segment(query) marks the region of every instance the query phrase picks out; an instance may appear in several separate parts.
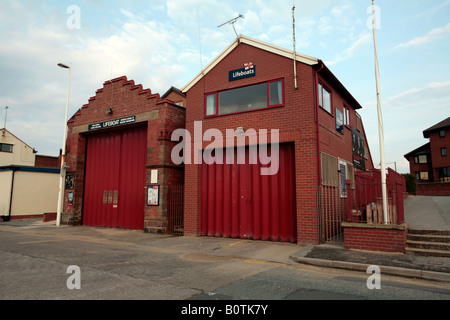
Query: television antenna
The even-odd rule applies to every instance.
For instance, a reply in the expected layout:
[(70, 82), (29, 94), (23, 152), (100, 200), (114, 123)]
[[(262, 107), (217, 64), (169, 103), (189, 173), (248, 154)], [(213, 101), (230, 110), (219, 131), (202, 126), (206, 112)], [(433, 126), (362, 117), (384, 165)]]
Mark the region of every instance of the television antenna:
[(238, 36), (238, 35), (234, 26), (234, 23), (240, 18), (244, 18), (244, 16), (240, 14), (239, 13), (239, 17), (238, 15), (237, 17), (230, 20), (218, 26), (218, 28), (219, 28), (224, 25), (227, 24), (231, 24), (236, 35), (237, 38)]

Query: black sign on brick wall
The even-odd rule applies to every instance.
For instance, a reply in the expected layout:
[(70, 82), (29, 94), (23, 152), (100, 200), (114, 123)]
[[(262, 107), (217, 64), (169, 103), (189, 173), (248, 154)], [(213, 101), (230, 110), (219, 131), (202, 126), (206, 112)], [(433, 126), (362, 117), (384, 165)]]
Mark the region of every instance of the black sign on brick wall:
[(364, 142), (364, 138), (363, 136), (356, 128), (352, 127), (352, 147), (353, 161), (354, 167), (359, 169), (361, 170), (365, 170), (365, 159)]
[(126, 117), (118, 119), (110, 120), (98, 123), (91, 124), (88, 126), (88, 130), (95, 130), (100, 129), (117, 126), (135, 122), (137, 117), (133, 116), (128, 116), (130, 117)]

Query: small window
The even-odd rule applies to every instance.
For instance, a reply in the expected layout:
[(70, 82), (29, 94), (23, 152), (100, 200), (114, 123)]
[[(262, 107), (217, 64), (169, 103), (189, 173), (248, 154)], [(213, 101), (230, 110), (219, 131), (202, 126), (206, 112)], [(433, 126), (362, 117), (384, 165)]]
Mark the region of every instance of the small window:
[(216, 114), (216, 94), (210, 94), (206, 96), (206, 115), (212, 115)]
[(282, 83), (281, 81), (275, 81), (269, 83), (269, 88), (270, 104), (268, 105), (273, 106), (282, 105), (283, 103)]
[(350, 125), (350, 121), (349, 108), (345, 106), (344, 106), (343, 110), (344, 116), (344, 125), (350, 126), (348, 125)]
[(440, 130), (439, 135), (441, 138), (444, 137), (445, 137), (445, 130)]
[(450, 182), (450, 167), (444, 167), (442, 168), (438, 168), (437, 170), (438, 172), (439, 182)]
[(427, 163), (427, 156), (425, 155), (419, 155), (418, 158), (418, 163)]
[(420, 180), (429, 180), (429, 177), (428, 172), (420, 172)]
[(429, 173), (427, 172), (416, 172), (416, 179), (419, 180), (429, 180)]
[(324, 87), (320, 82), (318, 86), (319, 106), (321, 107), (327, 111), (331, 114), (332, 113), (331, 108), (331, 94), (329, 90)]
[(447, 156), (447, 149), (445, 148), (441, 148), (441, 156)]
[(8, 144), (0, 143), (0, 152), (7, 152), (12, 153), (13, 144), (12, 146), (12, 144)]

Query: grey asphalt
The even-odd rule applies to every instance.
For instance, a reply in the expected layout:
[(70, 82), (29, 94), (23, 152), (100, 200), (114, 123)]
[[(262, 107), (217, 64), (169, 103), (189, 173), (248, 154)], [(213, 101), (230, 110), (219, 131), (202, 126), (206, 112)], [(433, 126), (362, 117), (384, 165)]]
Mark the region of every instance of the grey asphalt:
[[(17, 230), (45, 230), (45, 235), (53, 235), (59, 239), (73, 235), (87, 237), (92, 241), (105, 242), (111, 243), (116, 242), (144, 245), (151, 239), (151, 247), (170, 248), (186, 252), (185, 259), (200, 260), (223, 260), (239, 258), (271, 263), (292, 264), (300, 263), (325, 267), (352, 270), (366, 272), (369, 265), (376, 265), (380, 267), (382, 273), (406, 277), (417, 278), (446, 282), (450, 282), (450, 258), (425, 257), (408, 255), (399, 253), (386, 253), (345, 249), (342, 242), (303, 246), (295, 244), (223, 238), (158, 236), (154, 239), (155, 235), (150, 235), (140, 231), (132, 232), (123, 232), (113, 229), (86, 227), (81, 228), (64, 226), (56, 227), (54, 222), (45, 223), (37, 219), (15, 220), (0, 223), (0, 227), (17, 228)], [(405, 220), (412, 229), (450, 229), (450, 197), (411, 196), (405, 199)]]

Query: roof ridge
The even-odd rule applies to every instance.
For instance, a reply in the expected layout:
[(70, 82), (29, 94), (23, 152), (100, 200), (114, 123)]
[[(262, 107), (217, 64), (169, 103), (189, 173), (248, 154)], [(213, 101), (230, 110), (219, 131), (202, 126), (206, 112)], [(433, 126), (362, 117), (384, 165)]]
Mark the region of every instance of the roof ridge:
[[(221, 61), (232, 51), (240, 44), (243, 43), (263, 50), (292, 59), (294, 54), (293, 50), (286, 49), (266, 42), (249, 37), (241, 34), (231, 43), (204, 68), (189, 82), (185, 86), (180, 89), (184, 93), (190, 89), (193, 86), (201, 79)], [(296, 52), (296, 61), (310, 65), (314, 65), (319, 63), (319, 59), (314, 57), (299, 53)]]
[(423, 133), (424, 138), (429, 138), (429, 134), (430, 132), (445, 128), (450, 127), (450, 117), (447, 118), (424, 130)]

